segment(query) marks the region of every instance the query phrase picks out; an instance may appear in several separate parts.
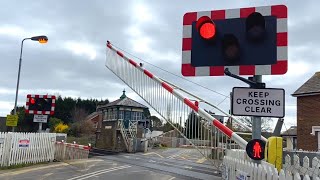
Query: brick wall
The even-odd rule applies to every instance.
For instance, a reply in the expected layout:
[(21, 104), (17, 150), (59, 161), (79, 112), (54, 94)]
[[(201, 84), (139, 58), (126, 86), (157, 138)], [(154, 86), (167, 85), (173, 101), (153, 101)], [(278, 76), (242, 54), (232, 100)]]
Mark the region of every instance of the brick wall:
[(312, 131), (312, 126), (319, 126), (320, 124), (320, 95), (313, 95), (315, 96), (311, 96), (299, 97), (297, 99), (297, 148), (310, 151), (314, 151), (318, 150), (318, 143), (317, 136), (314, 136), (310, 134)]
[[(98, 139), (96, 141), (96, 147), (101, 149), (110, 150), (115, 150), (116, 146), (116, 138), (117, 140), (116, 131), (116, 125), (117, 127), (116, 121), (105, 121), (107, 122), (103, 122), (102, 125), (101, 132)], [(111, 127), (110, 129), (106, 129), (105, 127), (107, 126)]]

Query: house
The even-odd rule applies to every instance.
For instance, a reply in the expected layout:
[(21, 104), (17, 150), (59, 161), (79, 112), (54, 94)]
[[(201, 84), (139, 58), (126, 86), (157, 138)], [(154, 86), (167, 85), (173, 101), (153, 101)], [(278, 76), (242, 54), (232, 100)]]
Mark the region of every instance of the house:
[(292, 94), (292, 96), (297, 97), (297, 149), (312, 151), (318, 151), (320, 148), (320, 126), (319, 128), (320, 122), (320, 72), (317, 72)]
[(282, 133), (281, 134), (281, 138), (282, 136), (285, 143), (286, 146), (285, 146), (287, 150), (296, 150), (297, 148), (297, 126), (291, 126), (290, 128)]
[(87, 116), (85, 120), (87, 121), (91, 121), (95, 129), (96, 128), (97, 130), (99, 123), (100, 118), (101, 120), (102, 113), (100, 112), (95, 112), (91, 113), (91, 114)]
[(141, 104), (126, 96), (125, 91), (124, 91), (120, 98), (114, 101), (107, 104), (97, 106), (97, 111), (96, 115), (92, 115), (92, 120), (100, 118), (97, 125), (96, 138), (96, 146), (97, 148), (115, 151), (131, 151), (133, 147), (132, 146), (136, 139), (142, 138), (145, 133), (146, 128), (150, 128), (150, 121), (147, 116), (148, 109), (145, 105)]

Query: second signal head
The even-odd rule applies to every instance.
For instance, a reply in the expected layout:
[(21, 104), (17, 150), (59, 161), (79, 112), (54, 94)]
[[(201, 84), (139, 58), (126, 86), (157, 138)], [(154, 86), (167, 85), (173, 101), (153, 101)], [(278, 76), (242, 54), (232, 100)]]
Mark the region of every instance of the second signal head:
[(206, 16), (203, 16), (199, 18), (196, 24), (196, 28), (199, 33), (200, 37), (205, 40), (213, 40), (215, 38), (216, 34), (216, 26), (214, 22), (212, 21), (210, 17)]

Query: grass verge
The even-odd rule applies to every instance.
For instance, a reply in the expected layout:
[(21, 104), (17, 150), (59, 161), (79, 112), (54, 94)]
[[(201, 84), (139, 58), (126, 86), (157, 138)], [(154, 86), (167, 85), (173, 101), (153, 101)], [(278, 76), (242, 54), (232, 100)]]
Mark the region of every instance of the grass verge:
[(0, 167), (0, 170), (4, 170), (15, 169), (26, 167), (27, 167), (35, 165), (48, 164), (51, 162), (41, 162), (37, 163), (26, 163), (14, 165), (9, 166), (5, 167)]

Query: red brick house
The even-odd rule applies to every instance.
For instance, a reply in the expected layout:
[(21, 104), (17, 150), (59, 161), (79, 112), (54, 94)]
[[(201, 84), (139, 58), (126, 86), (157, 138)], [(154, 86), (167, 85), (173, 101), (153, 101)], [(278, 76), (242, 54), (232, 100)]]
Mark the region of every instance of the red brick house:
[(292, 96), (297, 97), (297, 149), (312, 151), (320, 151), (320, 72), (316, 72), (314, 75), (292, 94)]
[(99, 121), (102, 116), (102, 113), (100, 112), (94, 112), (92, 113), (86, 117), (86, 121), (91, 121), (94, 125), (95, 128), (97, 128), (99, 124)]

